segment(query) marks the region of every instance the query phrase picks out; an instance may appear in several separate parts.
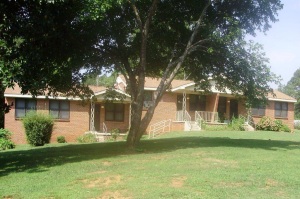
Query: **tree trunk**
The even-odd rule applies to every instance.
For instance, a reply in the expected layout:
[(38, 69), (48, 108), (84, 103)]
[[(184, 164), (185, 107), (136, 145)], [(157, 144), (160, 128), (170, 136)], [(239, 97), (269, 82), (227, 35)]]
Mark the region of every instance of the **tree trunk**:
[(4, 128), (5, 120), (5, 99), (4, 94), (5, 90), (0, 84), (0, 128)]

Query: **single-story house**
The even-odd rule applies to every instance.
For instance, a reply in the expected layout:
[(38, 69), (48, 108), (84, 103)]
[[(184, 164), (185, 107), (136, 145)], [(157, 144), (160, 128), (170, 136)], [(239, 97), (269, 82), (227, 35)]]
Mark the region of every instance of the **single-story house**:
[[(24, 95), (20, 93), (20, 88), (16, 85), (14, 89), (8, 88), (5, 92), (5, 98), (7, 103), (15, 103), (10, 112), (5, 115), (5, 128), (13, 132), (12, 139), (16, 144), (26, 143), (24, 130), (21, 119), (25, 116), (27, 111), (34, 110), (41, 112), (50, 114), (56, 119), (51, 141), (55, 143), (57, 136), (65, 136), (67, 142), (75, 142), (76, 138), (88, 131), (96, 131), (101, 132), (106, 131), (110, 131), (117, 128), (122, 132), (126, 132), (129, 128), (130, 122), (130, 104), (131, 100), (129, 95), (124, 92), (127, 85), (123, 77), (119, 76), (116, 81), (115, 87), (117, 92), (124, 94), (126, 96), (124, 100), (116, 100), (107, 104), (104, 97), (107, 89), (104, 87), (91, 86), (96, 100), (84, 105), (80, 98), (55, 97), (38, 96), (34, 99), (29, 95)], [(205, 94), (195, 91), (195, 82), (186, 80), (173, 80), (172, 84), (156, 107), (150, 126), (156, 123), (167, 119), (171, 119), (171, 130), (184, 130), (187, 117), (191, 121), (195, 121), (198, 116), (209, 123), (222, 122), (229, 120), (234, 116), (243, 115), (247, 116), (247, 111), (242, 100), (237, 100), (233, 94), (228, 90), (221, 92), (215, 89), (212, 80), (212, 92), (209, 94)], [(268, 105), (264, 107), (260, 107), (252, 108), (252, 118), (256, 124), (262, 116), (268, 116), (273, 119), (280, 119), (292, 129), (294, 129), (294, 107), (295, 99), (278, 91), (274, 91), (276, 96), (268, 95)], [(145, 88), (144, 111), (145, 113), (155, 93), (155, 91), (159, 83), (159, 79), (151, 78), (147, 77), (145, 83)]]

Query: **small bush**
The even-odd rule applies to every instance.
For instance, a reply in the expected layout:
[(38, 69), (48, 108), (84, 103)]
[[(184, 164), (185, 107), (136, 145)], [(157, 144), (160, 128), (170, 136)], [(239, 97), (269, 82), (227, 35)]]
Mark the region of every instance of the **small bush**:
[(287, 125), (283, 124), (283, 125), (280, 129), (280, 131), (287, 132), (291, 132), (291, 130)]
[(11, 137), (10, 137), (12, 133), (9, 130), (5, 129), (0, 129), (0, 150), (3, 150), (15, 148), (15, 144), (11, 141)]
[(120, 133), (119, 134), (120, 130), (116, 128), (114, 129), (112, 129), (110, 133), (113, 140), (116, 141)]
[(233, 130), (240, 131), (245, 131), (245, 126), (244, 128), (245, 120), (246, 119), (241, 118), (237, 118), (233, 117), (231, 121), (228, 125), (229, 128)]
[(270, 118), (266, 116), (262, 118), (261, 119), (257, 124), (256, 127), (257, 130), (270, 131), (278, 131), (291, 132), (290, 128), (286, 125), (280, 120), (273, 120)]
[(85, 133), (87, 134), (82, 135), (77, 138), (77, 142), (82, 143), (92, 143), (97, 142), (97, 140), (94, 134), (90, 133)]
[(57, 142), (60, 143), (66, 143), (66, 140), (64, 136), (58, 136), (57, 138)]
[(35, 146), (42, 146), (45, 144), (50, 142), (51, 137), (54, 123), (52, 118), (48, 115), (43, 114), (34, 112), (29, 112), (23, 119), (23, 123), (25, 130), (27, 141), (30, 145)]

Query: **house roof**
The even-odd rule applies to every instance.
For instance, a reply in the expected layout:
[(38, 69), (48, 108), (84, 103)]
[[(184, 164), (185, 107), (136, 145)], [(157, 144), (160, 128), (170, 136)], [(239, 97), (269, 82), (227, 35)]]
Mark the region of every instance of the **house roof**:
[[(29, 94), (21, 94), (21, 89), (16, 83), (14, 87), (15, 88), (6, 88), (4, 95), (6, 97), (25, 98), (32, 98), (32, 95), (28, 93)], [(94, 96), (95, 96), (99, 99), (104, 99), (103, 94), (105, 94), (107, 88), (102, 86), (89, 86), (90, 89), (94, 92)], [(78, 97), (74, 97), (56, 96), (55, 97), (49, 96), (38, 96), (35, 98), (39, 99), (43, 99), (47, 98), (52, 99), (61, 99), (78, 100), (82, 100)], [(128, 101), (130, 97), (130, 96), (122, 91), (115, 89), (118, 92), (125, 95), (126, 97), (127, 98), (123, 101)]]
[(294, 98), (281, 92), (277, 90), (272, 91), (274, 92), (275, 96), (273, 96), (270, 92), (267, 97), (268, 97), (268, 100), (273, 101), (277, 101), (290, 102), (294, 102), (294, 103), (298, 101)]
[[(156, 78), (146, 77), (145, 80), (145, 89), (149, 88), (147, 89), (151, 90), (152, 89), (156, 89), (158, 87), (161, 80), (160, 78)], [(196, 84), (192, 81), (188, 80), (178, 80), (174, 79), (171, 83), (170, 88), (173, 90), (180, 87), (188, 86), (192, 84), (192, 85)]]
[[(155, 89), (159, 86), (161, 79), (162, 78), (147, 77), (145, 77), (145, 86), (144, 84), (145, 90), (157, 90)], [(196, 84), (192, 81), (188, 80), (178, 80), (174, 79), (171, 83), (170, 88), (172, 91), (177, 89), (184, 88), (188, 86), (190, 86)], [(123, 80), (118, 83), (121, 83), (125, 84), (126, 81), (123, 75), (119, 75), (119, 78)], [(128, 85), (123, 85), (126, 86)]]

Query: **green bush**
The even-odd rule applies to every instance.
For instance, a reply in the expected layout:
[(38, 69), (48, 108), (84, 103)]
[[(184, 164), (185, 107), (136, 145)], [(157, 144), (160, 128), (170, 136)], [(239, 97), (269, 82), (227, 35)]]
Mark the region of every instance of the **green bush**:
[(111, 136), (114, 141), (116, 141), (120, 133), (120, 130), (117, 128), (113, 129), (110, 131)]
[(245, 126), (244, 128), (245, 120), (246, 119), (241, 118), (237, 118), (233, 117), (231, 121), (228, 125), (229, 128), (233, 130), (240, 131), (245, 131)]
[(278, 131), (291, 132), (290, 128), (286, 125), (280, 120), (273, 120), (269, 117), (265, 116), (257, 123), (256, 128), (257, 130), (270, 131)]
[(57, 138), (57, 142), (60, 143), (66, 143), (66, 140), (64, 136), (58, 136)]
[(291, 132), (291, 129), (285, 124), (284, 123), (280, 129), (280, 131), (287, 132)]
[(15, 144), (11, 141), (11, 137), (10, 137), (12, 133), (8, 130), (6, 129), (2, 129), (1, 127), (0, 132), (0, 150), (3, 150), (15, 148)]
[(77, 142), (82, 143), (92, 143), (97, 142), (97, 140), (94, 134), (90, 133), (85, 133), (87, 134), (82, 135), (77, 138)]
[(34, 112), (30, 112), (22, 119), (25, 130), (27, 141), (30, 145), (35, 146), (42, 146), (47, 143), (49, 143), (51, 138), (54, 122), (52, 118), (48, 115), (43, 114)]

